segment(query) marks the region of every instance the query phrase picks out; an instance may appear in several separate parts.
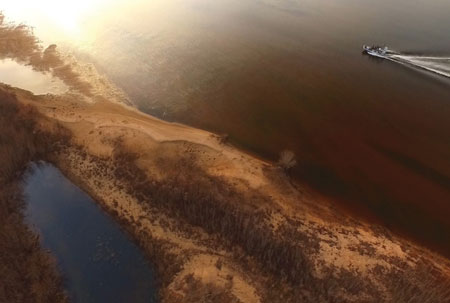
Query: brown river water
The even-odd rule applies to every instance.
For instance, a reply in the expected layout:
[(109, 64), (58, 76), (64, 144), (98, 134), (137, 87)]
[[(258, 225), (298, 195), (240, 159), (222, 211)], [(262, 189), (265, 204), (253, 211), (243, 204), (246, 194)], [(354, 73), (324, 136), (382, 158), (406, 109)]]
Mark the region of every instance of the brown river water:
[(450, 58), (450, 2), (446, 0), (389, 1), (345, 0), (338, 1), (316, 0), (240, 0), (131, 1), (119, 0), (68, 1), (64, 5), (48, 0), (31, 4), (19, 0), (0, 5), (9, 20), (35, 26), (34, 31), (44, 45), (55, 43), (71, 51), (81, 60), (92, 63), (128, 95), (141, 110), (170, 121), (177, 121), (216, 132), (229, 134), (232, 143), (265, 158), (276, 160), (280, 150), (289, 149), (295, 152), (299, 163), (291, 174), (301, 181), (332, 199), (344, 207), (450, 255), (450, 79), (422, 70), (360, 54), (362, 44), (384, 44), (404, 55)]

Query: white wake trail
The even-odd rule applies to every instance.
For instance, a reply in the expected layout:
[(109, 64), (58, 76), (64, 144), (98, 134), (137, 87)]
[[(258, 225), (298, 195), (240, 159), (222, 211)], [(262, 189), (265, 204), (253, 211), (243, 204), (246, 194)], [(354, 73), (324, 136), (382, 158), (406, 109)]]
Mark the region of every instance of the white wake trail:
[(416, 67), (450, 78), (450, 57), (423, 56), (404, 55), (398, 54), (386, 55), (386, 59), (402, 64)]

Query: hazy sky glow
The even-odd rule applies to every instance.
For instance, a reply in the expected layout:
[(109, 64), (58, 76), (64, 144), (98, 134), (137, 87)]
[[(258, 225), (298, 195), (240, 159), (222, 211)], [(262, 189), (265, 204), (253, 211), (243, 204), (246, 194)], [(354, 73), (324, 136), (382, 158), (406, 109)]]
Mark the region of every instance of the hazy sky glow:
[[(52, 33), (61, 36), (66, 36), (70, 39), (77, 39), (82, 35), (83, 25), (89, 18), (110, 7), (113, 7), (124, 0), (85, 0), (69, 1), (47, 0), (36, 1), (24, 0), (14, 0), (2, 3), (0, 8), (4, 13), (9, 21), (22, 22), (34, 27), (38, 33)], [(41, 37), (44, 39), (51, 37)]]

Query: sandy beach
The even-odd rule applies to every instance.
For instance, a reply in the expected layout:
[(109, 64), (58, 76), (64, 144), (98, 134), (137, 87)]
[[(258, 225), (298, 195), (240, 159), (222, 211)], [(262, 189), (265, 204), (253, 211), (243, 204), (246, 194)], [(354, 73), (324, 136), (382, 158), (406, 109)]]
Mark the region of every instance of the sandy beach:
[[(166, 122), (142, 113), (131, 107), (104, 101), (91, 104), (76, 100), (76, 95), (53, 96), (49, 95), (35, 96), (27, 92), (3, 86), (2, 89), (16, 94), (21, 103), (35, 106), (44, 117), (39, 126), (45, 128), (48, 121), (56, 121), (73, 133), (70, 145), (51, 157), (55, 165), (70, 179), (93, 197), (101, 207), (117, 219), (157, 265), (161, 280), (161, 297), (164, 302), (197, 302), (195, 298), (209, 292), (217, 295), (215, 302), (297, 302), (298, 296), (302, 296), (306, 302), (333, 297), (345, 302), (395, 302), (393, 287), (405, 287), (405, 292), (435, 281), (447, 280), (450, 276), (450, 265), (447, 259), (392, 234), (384, 228), (359, 221), (334, 207), (331, 201), (293, 181), (275, 164), (258, 159), (223, 142), (218, 135), (179, 124)], [(322, 287), (334, 289), (324, 297), (318, 296)], [(285, 264), (301, 274), (291, 273), (284, 268)]]

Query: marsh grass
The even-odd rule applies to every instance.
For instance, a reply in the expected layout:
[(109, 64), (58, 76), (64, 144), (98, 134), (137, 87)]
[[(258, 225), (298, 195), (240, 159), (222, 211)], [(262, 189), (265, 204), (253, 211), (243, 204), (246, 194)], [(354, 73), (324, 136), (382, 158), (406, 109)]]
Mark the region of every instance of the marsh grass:
[(78, 74), (69, 63), (65, 62), (63, 57), (57, 49), (57, 46), (53, 44), (44, 49), (39, 41), (34, 34), (32, 28), (24, 24), (17, 24), (10, 22), (6, 22), (3, 14), (0, 10), (0, 59), (11, 59), (23, 64), (29, 65), (35, 70), (40, 72), (49, 73), (60, 79), (69, 87), (89, 97), (93, 97), (92, 89), (92, 85)]
[[(171, 168), (164, 167), (175, 173), (170, 174), (163, 180), (152, 180), (136, 165), (137, 155), (127, 151), (118, 143), (116, 147), (115, 162), (115, 177), (126, 185), (126, 191), (144, 204), (148, 204), (161, 210), (170, 217), (194, 227), (199, 227), (217, 239), (221, 246), (230, 252), (235, 260), (245, 269), (261, 276), (261, 282), (267, 286), (263, 302), (390, 302), (420, 303), (420, 299), (427, 298), (427, 302), (450, 302), (448, 291), (450, 284), (443, 280), (435, 280), (431, 272), (433, 267), (428, 265), (425, 270), (419, 271), (407, 268), (396, 272), (383, 272), (377, 277), (382, 280), (390, 278), (386, 291), (379, 288), (355, 271), (331, 268), (320, 279), (315, 275), (314, 258), (319, 246), (318, 239), (299, 231), (296, 221), (282, 225), (275, 233), (268, 225), (267, 214), (263, 207), (259, 206), (268, 204), (267, 198), (253, 191), (248, 195), (236, 191), (222, 178), (209, 175), (202, 169), (196, 165), (195, 158), (181, 157), (171, 163)], [(366, 244), (362, 242), (356, 249), (370, 254)], [(257, 270), (250, 264), (256, 264)]]
[(36, 302), (49, 303), (66, 302), (67, 298), (62, 289), (62, 278), (57, 274), (55, 262), (49, 254), (41, 249), (39, 237), (24, 223), (24, 200), (21, 184), (27, 165), (32, 161), (41, 159), (54, 147), (56, 142), (68, 135), (66, 134), (60, 137), (44, 133), (37, 129), (35, 119), (37, 112), (31, 107), (20, 105), (13, 94), (8, 93), (0, 88), (0, 226), (0, 302)]

